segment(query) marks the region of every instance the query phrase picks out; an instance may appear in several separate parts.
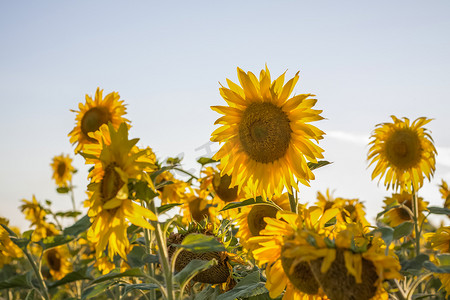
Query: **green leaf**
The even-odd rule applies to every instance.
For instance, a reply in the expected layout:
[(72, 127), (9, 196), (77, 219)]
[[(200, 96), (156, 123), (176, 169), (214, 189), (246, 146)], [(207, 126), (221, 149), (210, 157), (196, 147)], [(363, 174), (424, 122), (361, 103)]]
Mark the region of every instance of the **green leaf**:
[(150, 178), (152, 179), (153, 183), (155, 183), (155, 180), (157, 176), (166, 171), (174, 168), (174, 166), (166, 166), (150, 174)]
[(245, 298), (259, 295), (268, 293), (268, 290), (264, 287), (265, 283), (260, 280), (260, 271), (256, 271), (249, 274), (240, 281), (237, 284), (233, 289), (225, 293), (220, 295), (216, 300), (233, 300), (237, 298)]
[(180, 286), (182, 286), (193, 277), (197, 274), (217, 264), (217, 261), (214, 259), (208, 261), (206, 260), (202, 260), (194, 259), (189, 262), (183, 269), (174, 276), (175, 281), (179, 283)]
[(68, 211), (66, 212), (58, 212), (54, 214), (57, 216), (62, 217), (66, 217), (70, 218), (70, 217), (74, 218), (82, 214), (80, 211)]
[(331, 162), (325, 161), (318, 161), (317, 163), (309, 162), (307, 164), (309, 168), (311, 171), (322, 167), (327, 165), (331, 164)]
[(323, 225), (325, 226), (323, 227), (327, 227), (332, 226), (336, 224), (337, 220), (336, 216), (335, 216)]
[(438, 207), (430, 206), (426, 208), (428, 209), (430, 213), (434, 214), (445, 215), (450, 215), (450, 209), (443, 207)]
[(71, 190), (67, 187), (58, 187), (56, 190), (58, 193), (65, 194), (69, 192)]
[(242, 207), (251, 205), (260, 204), (275, 206), (273, 203), (266, 201), (265, 202), (261, 196), (257, 196), (259, 197), (247, 199), (241, 202), (233, 202), (226, 205), (221, 211)]
[(159, 263), (159, 259), (157, 255), (151, 254), (145, 254), (142, 258), (143, 262), (146, 263)]
[(124, 286), (122, 296), (126, 295), (129, 292), (135, 290), (151, 290), (160, 288), (158, 286), (158, 285), (151, 283), (140, 283), (138, 284), (122, 284), (119, 286)]
[(159, 190), (165, 186), (173, 184), (173, 181), (167, 180), (168, 181), (164, 181), (155, 186), (155, 189)]
[(393, 235), (394, 229), (390, 227), (380, 227), (370, 232), (373, 234), (377, 233), (378, 231), (381, 235), (381, 237), (385, 243), (387, 248), (389, 247), (393, 240)]
[(199, 293), (195, 294), (195, 296), (194, 300), (216, 300), (218, 295), (221, 293), (220, 290), (219, 286), (214, 288), (210, 285), (209, 285)]
[(145, 181), (137, 181), (132, 188), (135, 192), (135, 194), (136, 198), (141, 200), (148, 201), (152, 200), (154, 197), (158, 196), (158, 193), (157, 193), (151, 189)]
[(434, 273), (437, 273), (446, 274), (450, 273), (450, 266), (437, 266), (431, 262), (429, 261), (425, 261), (423, 264), (424, 268), (425, 268)]
[(157, 213), (160, 214), (161, 214), (167, 211), (176, 206), (180, 206), (182, 204), (180, 203), (172, 203), (168, 204), (161, 206), (157, 208)]
[(199, 163), (203, 166), (207, 164), (215, 163), (219, 162), (211, 158), (205, 157), (201, 157), (196, 161)]
[(81, 297), (82, 300), (85, 300), (90, 299), (99, 295), (104, 292), (108, 289), (110, 285), (114, 284), (115, 283), (108, 282), (104, 282), (93, 286), (91, 286), (83, 290)]
[(81, 269), (70, 273), (65, 276), (61, 279), (52, 283), (49, 283), (48, 286), (50, 289), (68, 283), (80, 280), (92, 280), (93, 278), (92, 276), (87, 273), (87, 267), (85, 267)]
[(45, 203), (49, 206), (51, 206), (52, 202), (49, 200), (45, 200)]
[(146, 253), (145, 248), (141, 246), (134, 246), (132, 250), (127, 254), (127, 263), (131, 266), (129, 267), (135, 268), (143, 266), (146, 263), (143, 261), (143, 257)]
[(61, 245), (65, 244), (73, 240), (74, 238), (70, 236), (57, 235), (55, 236), (49, 236), (41, 240), (39, 243), (43, 248), (44, 250), (55, 247)]
[(414, 223), (410, 222), (405, 222), (399, 225), (394, 228), (393, 237), (394, 240), (397, 240), (403, 237), (410, 235), (414, 227)]
[(439, 260), (440, 266), (450, 266), (450, 254), (438, 254), (440, 255), (436, 255), (437, 259)]
[(86, 215), (84, 216), (74, 224), (64, 229), (63, 234), (66, 235), (75, 237), (77, 236), (88, 229), (91, 225), (90, 219), (88, 215)]
[(0, 282), (0, 290), (2, 289), (15, 288), (33, 288), (33, 287), (30, 282), (30, 271), (29, 273), (18, 275), (11, 278), (5, 281)]
[(424, 262), (429, 261), (429, 256), (425, 254), (421, 254), (410, 260), (406, 260), (401, 262), (401, 269), (403, 272), (407, 272), (411, 274), (416, 275), (420, 274), (420, 272), (423, 266)]
[(193, 252), (200, 253), (205, 252), (226, 251), (226, 250), (223, 244), (216, 240), (215, 236), (206, 235), (198, 233), (191, 233), (184, 238), (181, 244), (174, 244), (174, 246), (177, 246)]
[(106, 281), (117, 278), (126, 277), (145, 277), (146, 275), (138, 268), (133, 268), (121, 273), (114, 272), (114, 271), (108, 274), (98, 277), (90, 282), (89, 285), (92, 285)]

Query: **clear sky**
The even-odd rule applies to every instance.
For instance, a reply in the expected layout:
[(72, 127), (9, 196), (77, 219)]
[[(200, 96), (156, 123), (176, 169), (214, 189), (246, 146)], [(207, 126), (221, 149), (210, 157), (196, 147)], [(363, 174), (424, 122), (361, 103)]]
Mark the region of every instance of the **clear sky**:
[[(294, 93), (315, 93), (319, 101), (316, 106), (327, 119), (314, 124), (328, 134), (320, 144), (325, 150), (325, 158), (335, 163), (316, 172), (316, 179), (309, 188), (302, 186), (301, 201), (314, 202), (317, 190), (335, 189), (335, 196), (362, 199), (371, 219), (381, 210), (382, 200), (390, 193), (370, 180), (371, 169), (366, 169), (367, 140), (376, 123), (391, 121), (389, 115), (414, 119), (421, 116), (435, 119), (426, 126), (431, 130), (439, 153), (434, 180), (420, 191), (420, 195), (435, 205), (442, 205), (437, 185), (443, 177), (450, 182), (450, 37), (450, 1), (251, 1), (0, 1), (0, 93), (1, 97), (0, 124), (0, 167), (0, 214), (24, 229), (28, 224), (18, 210), (21, 198), (30, 199), (34, 193), (40, 202), (50, 198), (59, 210), (71, 208), (69, 197), (56, 194), (50, 166), (52, 157), (64, 153), (74, 155), (67, 135), (75, 125), (75, 114), (69, 109), (76, 109), (86, 94), (93, 95), (98, 86), (106, 93), (118, 91), (127, 104), (128, 117), (132, 122), (131, 137), (139, 137), (141, 146), (151, 146), (159, 158), (183, 154), (186, 169), (196, 167), (194, 158), (207, 153), (199, 147), (208, 143), (214, 122), (219, 116), (209, 106), (226, 104), (219, 95), (219, 82), (225, 83), (226, 78), (237, 81), (236, 66), (257, 73), (267, 64), (274, 78), (286, 70), (289, 78), (299, 69), (301, 76)], [(84, 200), (87, 170), (81, 157), (76, 157), (74, 165), (80, 170), (75, 177), (77, 202)]]

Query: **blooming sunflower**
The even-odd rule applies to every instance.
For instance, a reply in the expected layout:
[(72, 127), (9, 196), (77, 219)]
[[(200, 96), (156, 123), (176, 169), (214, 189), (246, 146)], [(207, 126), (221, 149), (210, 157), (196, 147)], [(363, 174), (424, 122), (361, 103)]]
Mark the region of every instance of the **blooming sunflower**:
[(173, 183), (168, 184), (158, 188), (158, 192), (160, 196), (161, 202), (161, 206), (170, 203), (183, 203), (186, 197), (186, 191), (189, 186), (189, 184), (181, 180), (176, 179), (173, 174), (168, 171), (165, 171), (158, 175), (155, 181), (155, 186), (169, 181)]
[(442, 253), (450, 253), (450, 227), (448, 226), (443, 226), (445, 227), (441, 227), (435, 232), (427, 233), (426, 236), (427, 239), (430, 243), (431, 248), (435, 250), (439, 251)]
[(445, 202), (444, 203), (444, 207), (446, 208), (450, 208), (450, 190), (446, 181), (442, 180), (442, 182), (440, 186), (439, 184), (440, 189), (439, 190), (441, 194), (441, 195)]
[[(359, 222), (365, 227), (371, 226), (365, 217), (364, 204), (357, 199), (348, 199), (337, 197), (335, 199), (328, 188), (325, 195), (320, 192), (317, 193), (317, 200), (316, 205), (321, 208), (325, 211), (332, 208), (338, 208), (342, 210), (341, 214), (336, 215), (338, 221)], [(369, 228), (366, 229), (369, 230)]]
[(216, 217), (217, 213), (216, 208), (213, 204), (212, 200), (208, 197), (209, 195), (208, 191), (199, 189), (194, 189), (187, 193), (182, 206), (181, 207), (181, 214), (183, 217), (182, 219), (184, 224), (189, 224), (193, 222), (199, 223), (206, 219), (210, 222), (215, 222), (217, 221)]
[(242, 207), (240, 213), (236, 217), (237, 225), (239, 229), (236, 235), (240, 242), (246, 249), (251, 251), (257, 247), (258, 245), (249, 243), (248, 242), (251, 237), (258, 236), (260, 235), (260, 231), (266, 227), (266, 218), (275, 218), (278, 211), (281, 209), (285, 211), (290, 211), (290, 205), (288, 195), (289, 194), (285, 193), (278, 197), (274, 196), (271, 200), (277, 206), (266, 204), (268, 205), (261, 204)]
[(52, 160), (51, 166), (53, 170), (53, 175), (52, 177), (55, 181), (59, 188), (60, 187), (67, 187), (71, 181), (72, 179), (72, 173), (73, 173), (75, 169), (72, 165), (72, 160), (68, 155), (60, 154), (62, 155), (53, 157), (53, 162)]
[(323, 111), (311, 109), (318, 100), (310, 98), (311, 94), (302, 94), (289, 98), (299, 77), (298, 73), (284, 85), (284, 74), (272, 82), (267, 68), (261, 71), (259, 81), (253, 73), (237, 69), (238, 77), (242, 87), (227, 79), (228, 88), (224, 87), (220, 88), (221, 95), (229, 106), (212, 106), (211, 109), (223, 115), (214, 123), (223, 125), (212, 133), (211, 141), (225, 143), (212, 159), (219, 160), (223, 166), (222, 174), (231, 175), (230, 187), (238, 186), (239, 192), (246, 184), (253, 196), (261, 195), (265, 198), (270, 197), (274, 194), (280, 196), (285, 186), (289, 190), (292, 186), (298, 190), (298, 186), (294, 176), (303, 184), (308, 185), (314, 176), (307, 164), (307, 160), (317, 163), (317, 158), (323, 158), (322, 149), (313, 142), (323, 138), (324, 132), (307, 123), (323, 119), (319, 114)]
[(64, 276), (72, 271), (72, 265), (70, 261), (70, 255), (66, 245), (60, 245), (62, 246), (55, 247), (45, 251), (44, 254), (44, 259), (49, 269), (51, 276), (56, 280), (62, 279)]
[[(390, 206), (395, 205), (403, 205), (406, 207), (398, 207), (390, 209), (389, 211), (385, 213), (384, 222), (390, 226), (395, 227), (403, 223), (408, 221), (412, 222), (413, 220), (412, 215), (411, 217), (413, 203), (412, 194), (404, 191), (399, 194), (394, 194), (390, 197), (386, 197), (384, 201), (385, 205), (383, 208), (385, 209)], [(423, 201), (423, 197), (418, 197), (418, 201), (419, 215), (418, 219), (419, 223), (426, 221), (425, 216), (423, 212), (427, 209), (429, 202)]]
[(126, 114), (126, 108), (117, 92), (111, 92), (103, 98), (102, 93), (104, 91), (97, 88), (94, 99), (87, 95), (85, 104), (79, 103), (79, 111), (71, 110), (73, 112), (77, 113), (76, 120), (76, 125), (72, 131), (68, 135), (72, 144), (78, 143), (75, 150), (76, 153), (82, 149), (83, 145), (93, 143), (97, 143), (97, 140), (90, 136), (89, 134), (98, 130), (102, 124), (108, 124), (110, 121), (116, 130), (123, 121), (129, 124), (129, 121), (122, 116)]
[[(0, 269), (4, 265), (10, 263), (11, 259), (15, 258), (19, 258), (23, 256), (22, 250), (15, 244), (14, 244), (10, 238), (10, 234), (1, 226), (0, 227)], [(8, 226), (9, 222), (10, 221), (5, 218), (0, 217), (0, 224)], [(9, 227), (12, 231), (18, 235), (20, 235), (20, 230), (16, 227)]]
[[(126, 250), (130, 247), (126, 232), (128, 225), (127, 220), (136, 225), (144, 228), (153, 229), (146, 219), (156, 220), (154, 213), (147, 209), (133, 202), (130, 198), (128, 187), (128, 179), (134, 178), (139, 179), (143, 177), (143, 170), (155, 168), (148, 160), (140, 157), (149, 154), (147, 150), (138, 151), (135, 145), (139, 139), (128, 140), (128, 128), (126, 123), (122, 123), (116, 132), (111, 122), (107, 125), (102, 125), (102, 129), (95, 134), (91, 134), (92, 138), (97, 138), (98, 143), (85, 147), (83, 155), (96, 164), (90, 174), (91, 182), (87, 188), (92, 192), (89, 202), (90, 206), (88, 214), (93, 222), (88, 232), (88, 239), (96, 245), (96, 256), (101, 257), (102, 252), (108, 244), (108, 255), (111, 260), (117, 252), (122, 258), (126, 258)], [(109, 143), (104, 142), (109, 139)]]
[(437, 152), (435, 148), (429, 131), (422, 127), (432, 120), (424, 117), (418, 118), (411, 125), (408, 118), (403, 118), (403, 121), (391, 115), (393, 123), (383, 123), (377, 125), (371, 137), (373, 138), (369, 144), (371, 147), (368, 154), (368, 161), (371, 160), (369, 166), (376, 163), (375, 167), (372, 174), (372, 180), (379, 176), (379, 182), (385, 176), (384, 184), (388, 190), (391, 185), (396, 190), (399, 188), (410, 192), (415, 191), (422, 187), (425, 175), (429, 181), (435, 170), (435, 156)]
[(48, 236), (53, 236), (59, 234), (59, 232), (56, 228), (55, 225), (46, 221), (46, 216), (47, 214), (44, 209), (37, 201), (34, 194), (31, 201), (24, 199), (21, 201), (25, 203), (20, 206), (22, 212), (25, 214), (25, 218), (31, 222), (31, 226), (35, 226), (34, 231), (32, 234), (32, 241), (37, 242), (44, 238)]

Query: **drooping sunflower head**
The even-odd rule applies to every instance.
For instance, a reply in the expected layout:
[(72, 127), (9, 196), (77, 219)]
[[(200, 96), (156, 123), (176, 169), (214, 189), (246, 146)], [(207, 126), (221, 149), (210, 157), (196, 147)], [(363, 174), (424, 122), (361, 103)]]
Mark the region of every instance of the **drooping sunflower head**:
[[(8, 231), (1, 226), (0, 227), (0, 269), (4, 265), (9, 263), (13, 258), (19, 258), (23, 256), (23, 251), (10, 239), (10, 235)], [(6, 218), (0, 217), (0, 224), (8, 226), (9, 222)], [(16, 227), (9, 227), (16, 235), (20, 236), (20, 230)]]
[(369, 166), (376, 163), (375, 167), (372, 174), (372, 180), (379, 176), (379, 182), (385, 176), (384, 183), (387, 189), (392, 186), (395, 190), (399, 189), (411, 192), (416, 191), (423, 186), (424, 177), (430, 180), (434, 173), (435, 169), (435, 156), (437, 152), (434, 146), (433, 141), (428, 130), (423, 127), (432, 120), (424, 117), (418, 118), (411, 125), (408, 118), (403, 118), (403, 121), (392, 115), (393, 123), (384, 123), (377, 125), (371, 137), (372, 139), (370, 143), (371, 147), (368, 154)]
[(76, 120), (76, 124), (73, 130), (69, 134), (71, 144), (77, 144), (76, 147), (75, 152), (80, 151), (85, 144), (97, 143), (97, 141), (88, 134), (98, 131), (102, 124), (112, 123), (114, 128), (117, 129), (122, 122), (129, 124), (129, 121), (122, 116), (126, 114), (126, 108), (117, 92), (111, 92), (103, 98), (103, 90), (97, 88), (94, 99), (87, 95), (85, 104), (79, 102), (79, 111), (71, 110), (77, 113)]
[[(396, 207), (391, 209), (385, 213), (384, 222), (390, 226), (395, 227), (399, 225), (404, 222), (410, 221), (411, 222), (413, 221), (412, 212), (413, 198), (412, 194), (407, 192), (403, 192), (399, 194), (394, 194), (390, 197), (386, 197), (384, 201), (385, 204), (384, 209), (388, 208), (389, 206), (393, 206), (400, 205), (400, 207)], [(422, 197), (418, 197), (419, 218), (419, 222), (426, 221), (425, 216), (423, 212), (428, 207), (428, 202), (424, 201)]]
[(67, 187), (71, 181), (72, 179), (72, 173), (73, 173), (75, 169), (72, 165), (72, 159), (67, 155), (62, 154), (59, 156), (55, 156), (52, 161), (51, 166), (53, 170), (53, 175), (52, 177), (55, 181), (59, 188), (60, 187)]
[(66, 245), (62, 245), (48, 250), (44, 252), (44, 258), (49, 269), (51, 276), (52, 274), (53, 279), (58, 280), (63, 278), (64, 276), (72, 271), (72, 265), (70, 262), (70, 255)]
[(251, 72), (246, 73), (238, 67), (238, 77), (242, 87), (227, 79), (228, 88), (224, 87), (220, 88), (221, 95), (229, 106), (211, 106), (213, 110), (223, 115), (214, 123), (223, 125), (212, 133), (211, 141), (225, 143), (212, 159), (220, 160), (223, 167), (222, 174), (231, 175), (231, 187), (238, 186), (239, 191), (246, 184), (253, 196), (261, 195), (265, 198), (274, 195), (280, 196), (284, 188), (298, 187), (294, 176), (302, 183), (306, 185), (315, 177), (307, 165), (307, 160), (317, 163), (317, 158), (323, 158), (323, 150), (314, 143), (323, 138), (323, 132), (308, 122), (324, 119), (319, 114), (323, 111), (311, 109), (318, 100), (310, 98), (311, 94), (301, 94), (290, 98), (294, 87), (299, 78), (298, 73), (284, 85), (284, 74), (272, 82), (268, 68), (262, 70), (259, 79)]
[(239, 228), (236, 237), (240, 239), (241, 244), (248, 250), (252, 250), (256, 248), (258, 244), (249, 244), (248, 242), (251, 237), (260, 236), (260, 231), (266, 227), (267, 218), (276, 218), (277, 212), (281, 210), (289, 211), (290, 207), (289, 201), (287, 192), (278, 197), (274, 196), (268, 204), (261, 204), (242, 207), (240, 213), (236, 215), (237, 225)]
[(101, 257), (103, 251), (108, 244), (108, 254), (111, 260), (117, 252), (121, 257), (126, 258), (126, 250), (130, 247), (126, 232), (128, 221), (138, 226), (150, 229), (154, 229), (146, 220), (156, 220), (156, 216), (149, 210), (133, 202), (130, 198), (128, 187), (128, 179), (139, 179), (144, 178), (144, 170), (153, 168), (151, 152), (147, 149), (141, 150), (135, 146), (139, 139), (128, 140), (128, 126), (123, 122), (116, 131), (111, 122), (108, 125), (102, 125), (101, 130), (90, 136), (98, 138), (99, 143), (86, 146), (82, 154), (87, 158), (87, 163), (93, 163), (94, 167), (89, 175), (91, 182), (88, 187), (91, 197), (89, 201), (90, 206), (88, 215), (93, 219), (93, 223), (88, 232), (88, 239), (96, 245), (96, 251), (97, 257)]

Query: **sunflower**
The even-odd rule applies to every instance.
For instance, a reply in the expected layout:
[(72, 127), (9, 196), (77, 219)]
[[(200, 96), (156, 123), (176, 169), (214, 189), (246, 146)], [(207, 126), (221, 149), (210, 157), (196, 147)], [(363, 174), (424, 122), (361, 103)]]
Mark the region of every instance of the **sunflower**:
[[(332, 299), (387, 299), (387, 294), (384, 290), (382, 283), (385, 279), (401, 279), (400, 270), (400, 264), (394, 254), (385, 255), (386, 249), (383, 242), (380, 238), (374, 238), (370, 241), (364, 237), (363, 227), (359, 224), (346, 224), (345, 228), (339, 227), (339, 231), (327, 236), (311, 229), (301, 216), (279, 214), (276, 219), (268, 219), (268, 226), (261, 232), (264, 236), (256, 238), (262, 247), (254, 251), (255, 258), (261, 263), (270, 263), (266, 270), (267, 278), (267, 287), (272, 298), (278, 297), (286, 286), (285, 299), (301, 298), (295, 294), (306, 294), (310, 297), (328, 297)], [(332, 215), (324, 215), (317, 219), (310, 219), (311, 224), (319, 224), (327, 221)], [(309, 212), (320, 212), (315, 209)]]
[(328, 188), (325, 195), (320, 192), (317, 193), (317, 200), (316, 205), (321, 208), (325, 211), (331, 208), (338, 208), (342, 210), (341, 214), (336, 215), (337, 221), (348, 222), (357, 222), (361, 223), (365, 227), (371, 226), (365, 217), (364, 204), (357, 199), (334, 198), (329, 189)]
[(160, 196), (161, 202), (161, 206), (170, 203), (183, 203), (186, 197), (186, 191), (189, 186), (189, 184), (181, 180), (176, 179), (173, 174), (168, 171), (165, 171), (158, 175), (155, 181), (155, 185), (161, 184), (165, 182), (173, 182), (158, 188), (158, 192)]
[(235, 213), (234, 210), (229, 210), (221, 211), (228, 203), (235, 202), (249, 198), (252, 196), (246, 197), (246, 193), (242, 191), (238, 193), (238, 186), (230, 187), (231, 180), (231, 176), (226, 174), (221, 174), (220, 170), (221, 166), (219, 164), (218, 169), (212, 167), (208, 167), (201, 171), (202, 177), (199, 179), (200, 183), (200, 189), (208, 191), (213, 197), (212, 201), (216, 208), (217, 213), (221, 215), (223, 218), (228, 219), (232, 218)]
[(44, 252), (44, 259), (49, 269), (51, 276), (56, 280), (62, 279), (66, 275), (72, 271), (72, 265), (70, 261), (70, 255), (66, 245), (63, 245), (49, 249)]
[(237, 225), (239, 229), (236, 235), (240, 242), (247, 250), (251, 250), (255, 249), (257, 245), (248, 243), (249, 239), (252, 237), (260, 235), (260, 231), (266, 227), (266, 218), (275, 218), (277, 213), (280, 209), (286, 211), (290, 211), (290, 205), (288, 195), (289, 194), (285, 193), (278, 197), (274, 196), (271, 200), (272, 204), (268, 203), (267, 205), (261, 204), (254, 205), (243, 207), (240, 212), (236, 217)]
[(35, 227), (34, 231), (32, 234), (32, 241), (37, 242), (44, 238), (48, 236), (53, 236), (59, 234), (59, 230), (55, 226), (55, 225), (46, 221), (46, 216), (47, 214), (43, 207), (37, 201), (33, 194), (31, 202), (25, 199), (21, 201), (25, 203), (20, 206), (21, 210), (25, 215), (25, 218), (31, 222), (31, 226)]
[[(394, 194), (390, 197), (386, 197), (384, 201), (385, 205), (383, 208), (385, 209), (390, 206), (395, 205), (403, 205), (400, 207), (393, 208), (385, 213), (384, 222), (390, 226), (395, 227), (405, 222), (413, 222), (412, 213), (412, 202), (413, 204), (412, 194), (407, 192), (403, 192), (399, 194)], [(419, 224), (422, 222), (426, 222), (425, 214), (422, 212), (426, 210), (429, 203), (427, 201), (423, 201), (423, 197), (418, 197), (419, 219), (418, 217)]]
[(186, 193), (183, 204), (181, 207), (181, 211), (182, 219), (184, 224), (189, 224), (193, 222), (199, 223), (205, 220), (211, 222), (217, 222), (216, 216), (217, 214), (217, 209), (214, 205), (211, 199), (208, 197), (209, 195), (208, 191), (199, 189), (191, 189), (190, 193)]
[[(21, 249), (10, 239), (10, 235), (1, 225), (0, 228), (0, 269), (4, 265), (10, 263), (11, 259), (23, 257), (23, 253)], [(9, 222), (10, 221), (5, 218), (0, 217), (0, 224), (8, 226)], [(9, 227), (12, 231), (18, 235), (20, 235), (20, 230), (16, 227)]]
[(220, 88), (221, 95), (229, 106), (212, 106), (211, 109), (223, 115), (214, 123), (223, 125), (212, 133), (211, 141), (225, 143), (212, 159), (219, 160), (223, 166), (222, 174), (232, 175), (230, 187), (238, 186), (239, 192), (246, 184), (253, 196), (261, 195), (265, 198), (270, 197), (274, 194), (279, 197), (285, 187), (289, 190), (293, 187), (299, 190), (296, 179), (307, 186), (314, 176), (307, 164), (307, 160), (317, 163), (317, 158), (323, 158), (322, 149), (313, 142), (323, 138), (324, 132), (307, 123), (323, 119), (319, 114), (323, 111), (311, 109), (318, 100), (310, 98), (311, 94), (302, 94), (289, 98), (299, 77), (298, 73), (284, 85), (284, 74), (272, 82), (267, 68), (261, 71), (259, 81), (252, 72), (245, 73), (241, 68), (237, 68), (238, 78), (243, 88), (227, 79), (229, 89), (225, 87)]
[(439, 190), (441, 194), (441, 195), (445, 202), (444, 203), (444, 207), (446, 208), (450, 208), (450, 190), (446, 181), (442, 180), (442, 182), (440, 186), (439, 184), (440, 189)]
[(385, 176), (384, 184), (388, 190), (391, 185), (396, 191), (398, 188), (411, 192), (416, 191), (421, 188), (425, 177), (430, 180), (434, 173), (435, 169), (435, 156), (437, 152), (435, 148), (429, 131), (422, 127), (432, 120), (424, 117), (418, 118), (411, 125), (408, 118), (403, 118), (403, 121), (391, 115), (393, 123), (383, 123), (377, 125), (372, 135), (371, 147), (368, 154), (368, 161), (371, 160), (369, 166), (376, 163), (375, 167), (372, 174), (372, 180), (379, 176), (379, 182)]
[(443, 226), (445, 227), (440, 227), (436, 232), (426, 233), (426, 237), (428, 241), (430, 244), (431, 248), (442, 253), (450, 253), (450, 227), (448, 226)]
[(103, 98), (102, 93), (104, 92), (97, 87), (94, 100), (88, 95), (86, 95), (86, 100), (85, 104), (79, 103), (79, 111), (71, 110), (73, 112), (77, 113), (76, 120), (76, 125), (72, 131), (68, 135), (72, 144), (78, 143), (75, 150), (76, 153), (82, 149), (83, 145), (93, 143), (97, 143), (97, 140), (88, 134), (98, 130), (102, 124), (108, 124), (110, 121), (115, 129), (117, 129), (121, 123), (126, 122), (128, 125), (130, 121), (122, 117), (126, 114), (126, 108), (117, 92), (111, 92)]
[(72, 165), (72, 160), (68, 155), (60, 154), (62, 155), (53, 157), (53, 162), (52, 160), (51, 166), (53, 170), (53, 175), (52, 177), (55, 181), (58, 187), (67, 187), (71, 181), (72, 179), (72, 173), (73, 173), (75, 169)]
[(128, 226), (127, 220), (137, 226), (153, 229), (146, 219), (156, 220), (154, 213), (147, 209), (133, 202), (130, 198), (128, 187), (128, 179), (134, 178), (139, 179), (143, 178), (143, 171), (154, 167), (149, 160), (141, 157), (149, 154), (147, 150), (140, 151), (135, 145), (139, 139), (128, 140), (128, 126), (123, 122), (116, 131), (111, 123), (107, 125), (102, 125), (102, 129), (95, 134), (91, 134), (91, 137), (96, 138), (98, 143), (85, 147), (83, 155), (88, 158), (90, 163), (95, 163), (94, 168), (89, 175), (92, 180), (87, 189), (92, 192), (89, 202), (90, 206), (88, 214), (93, 222), (88, 232), (88, 239), (96, 245), (96, 255), (99, 259), (108, 244), (108, 255), (111, 260), (117, 252), (122, 258), (126, 258), (126, 251), (130, 246), (126, 231)]

